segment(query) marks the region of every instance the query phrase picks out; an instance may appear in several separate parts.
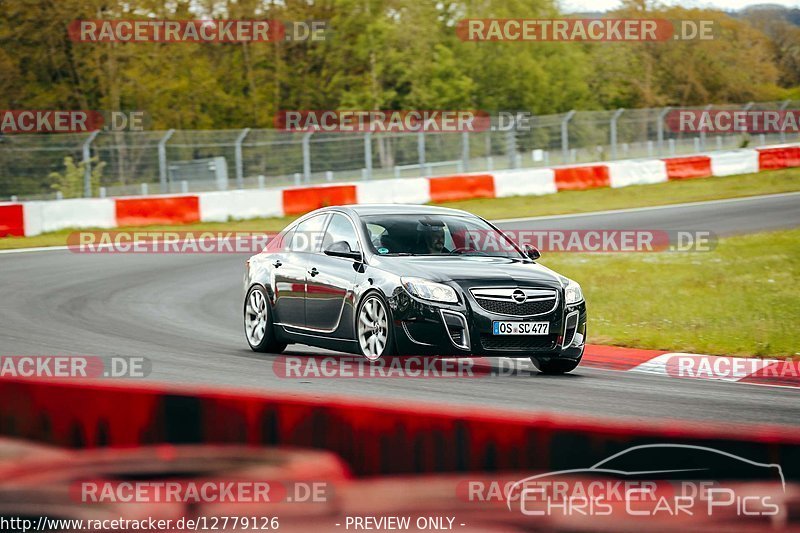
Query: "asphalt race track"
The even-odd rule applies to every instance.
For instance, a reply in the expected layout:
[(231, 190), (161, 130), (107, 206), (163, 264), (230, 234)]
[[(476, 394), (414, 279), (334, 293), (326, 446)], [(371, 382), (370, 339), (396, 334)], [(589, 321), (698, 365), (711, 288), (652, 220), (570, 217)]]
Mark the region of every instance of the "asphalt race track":
[[(186, 384), (202, 384), (277, 391), (281, 394), (341, 394), (394, 403), (405, 401), (485, 406), (510, 411), (544, 411), (643, 421), (682, 419), (689, 425), (709, 421), (725, 424), (764, 423), (796, 425), (800, 417), (800, 398), (796, 389), (683, 379), (581, 368), (566, 376), (546, 377), (535, 374), (467, 379), (282, 379), (273, 370), (276, 356), (251, 353), (243, 336), (241, 313), (243, 255), (74, 254), (64, 249), (43, 252), (0, 253), (0, 355), (50, 355), (145, 356), (153, 362), (150, 380)], [(512, 228), (576, 229), (615, 228), (709, 230), (722, 235), (800, 226), (800, 193), (698, 204), (509, 222), (502, 225)], [(290, 346), (287, 353), (322, 353), (305, 347)]]

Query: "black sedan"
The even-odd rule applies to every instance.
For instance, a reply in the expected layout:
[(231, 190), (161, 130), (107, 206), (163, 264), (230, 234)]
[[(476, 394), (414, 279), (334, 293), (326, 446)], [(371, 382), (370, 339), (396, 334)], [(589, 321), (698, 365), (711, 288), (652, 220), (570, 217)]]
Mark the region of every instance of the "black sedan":
[(263, 252), (248, 259), (245, 276), (244, 322), (247, 341), (254, 351), (279, 353), (291, 342), (359, 354), (372, 361), (388, 355), (421, 355), (530, 357), (539, 370), (546, 373), (568, 373), (580, 363), (586, 339), (586, 307), (579, 284), (537, 263), (539, 251), (530, 246), (520, 247), (490, 223), (468, 212), (432, 206), (353, 205), (321, 208), (298, 219), (275, 237)]

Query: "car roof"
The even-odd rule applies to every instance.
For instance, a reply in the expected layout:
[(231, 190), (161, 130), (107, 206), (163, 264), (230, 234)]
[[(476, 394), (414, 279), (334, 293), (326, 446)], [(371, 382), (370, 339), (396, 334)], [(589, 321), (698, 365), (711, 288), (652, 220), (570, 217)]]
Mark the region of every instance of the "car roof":
[(461, 210), (429, 205), (401, 204), (348, 204), (350, 205), (332, 206), (330, 208), (338, 208), (347, 210), (358, 216), (385, 214), (404, 214), (457, 215), (474, 215), (465, 211)]

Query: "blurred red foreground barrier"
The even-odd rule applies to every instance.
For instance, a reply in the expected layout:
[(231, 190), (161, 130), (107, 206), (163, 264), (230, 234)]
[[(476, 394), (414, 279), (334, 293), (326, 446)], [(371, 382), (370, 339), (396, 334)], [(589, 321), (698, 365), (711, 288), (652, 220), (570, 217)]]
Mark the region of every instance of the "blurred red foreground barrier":
[(681, 157), (664, 159), (667, 169), (668, 179), (672, 180), (677, 179), (685, 179), (707, 177), (712, 176), (711, 161), (710, 157), (706, 156), (690, 156), (688, 157)]
[(525, 413), (517, 415), (498, 410), (412, 404), (386, 405), (360, 399), (287, 397), (283, 394), (232, 393), (211, 389), (96, 384), (83, 381), (79, 384), (40, 380), (8, 379), (0, 380), (0, 433), (72, 447), (121, 446), (163, 443), (187, 444), (192, 443), (279, 445), (330, 450), (343, 459), (357, 475), (401, 473), (491, 471), (504, 469), (549, 470), (574, 467), (578, 457), (581, 464), (591, 464), (636, 444), (679, 442), (714, 447), (755, 460), (783, 464), (787, 475), (800, 478), (800, 430), (774, 426), (716, 427), (705, 423), (700, 427), (677, 421), (646, 425), (582, 419), (569, 416)]

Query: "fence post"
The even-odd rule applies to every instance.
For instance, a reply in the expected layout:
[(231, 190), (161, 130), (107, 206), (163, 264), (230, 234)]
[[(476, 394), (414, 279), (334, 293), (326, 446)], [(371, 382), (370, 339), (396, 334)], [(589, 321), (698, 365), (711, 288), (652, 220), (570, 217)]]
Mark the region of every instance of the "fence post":
[(624, 112), (625, 108), (618, 108), (613, 114), (610, 121), (610, 133), (611, 155), (611, 160), (617, 160), (617, 121), (620, 115)]
[[(781, 143), (785, 143), (786, 139), (786, 133), (784, 129), (781, 129), (780, 134), (780, 141)], [(788, 106), (790, 104), (790, 100), (786, 99), (780, 107), (779, 109), (780, 111), (784, 111)]]
[(462, 161), (463, 171), (469, 171), (470, 144), (469, 133), (465, 131), (462, 134), (462, 152), (461, 157)]
[(657, 129), (658, 155), (663, 155), (664, 127), (664, 122), (666, 115), (670, 112), (672, 108), (668, 106), (662, 109), (658, 116)]
[(244, 140), (250, 132), (250, 128), (245, 128), (236, 139), (235, 144), (235, 162), (236, 180), (237, 188), (241, 190), (244, 186), (243, 179), (243, 163), (242, 144)]
[[(699, 150), (695, 151), (701, 151), (705, 150), (706, 142), (706, 132), (702, 127), (699, 136)], [(704, 107), (704, 112), (710, 112), (713, 107), (713, 104), (709, 104)]]
[(516, 134), (515, 130), (516, 126), (516, 115), (511, 117), (510, 128), (506, 132), (506, 148), (509, 168), (517, 168), (517, 160), (516, 156), (517, 152), (516, 143)]
[(303, 178), (306, 183), (310, 183), (311, 179), (311, 166), (310, 143), (310, 139), (314, 132), (315, 131), (311, 131), (304, 134), (302, 140), (303, 169)]
[(561, 133), (562, 155), (562, 163), (566, 163), (568, 161), (569, 153), (568, 125), (568, 124), (576, 112), (575, 110), (570, 110), (564, 117), (561, 122)]
[(175, 132), (175, 129), (169, 129), (161, 139), (158, 144), (159, 168), (160, 186), (162, 194), (167, 192), (167, 165), (166, 144)]
[(372, 133), (369, 131), (365, 133), (364, 142), (364, 157), (365, 161), (364, 174), (364, 178), (368, 180), (372, 178)]
[(424, 131), (420, 131), (417, 136), (417, 140), (418, 162), (420, 170), (424, 176), (425, 170), (426, 157), (425, 154), (425, 136)]
[(91, 157), (90, 148), (92, 143), (101, 131), (97, 130), (92, 132), (88, 138), (84, 143), (82, 149), (84, 168), (84, 198), (92, 198), (91, 181)]

